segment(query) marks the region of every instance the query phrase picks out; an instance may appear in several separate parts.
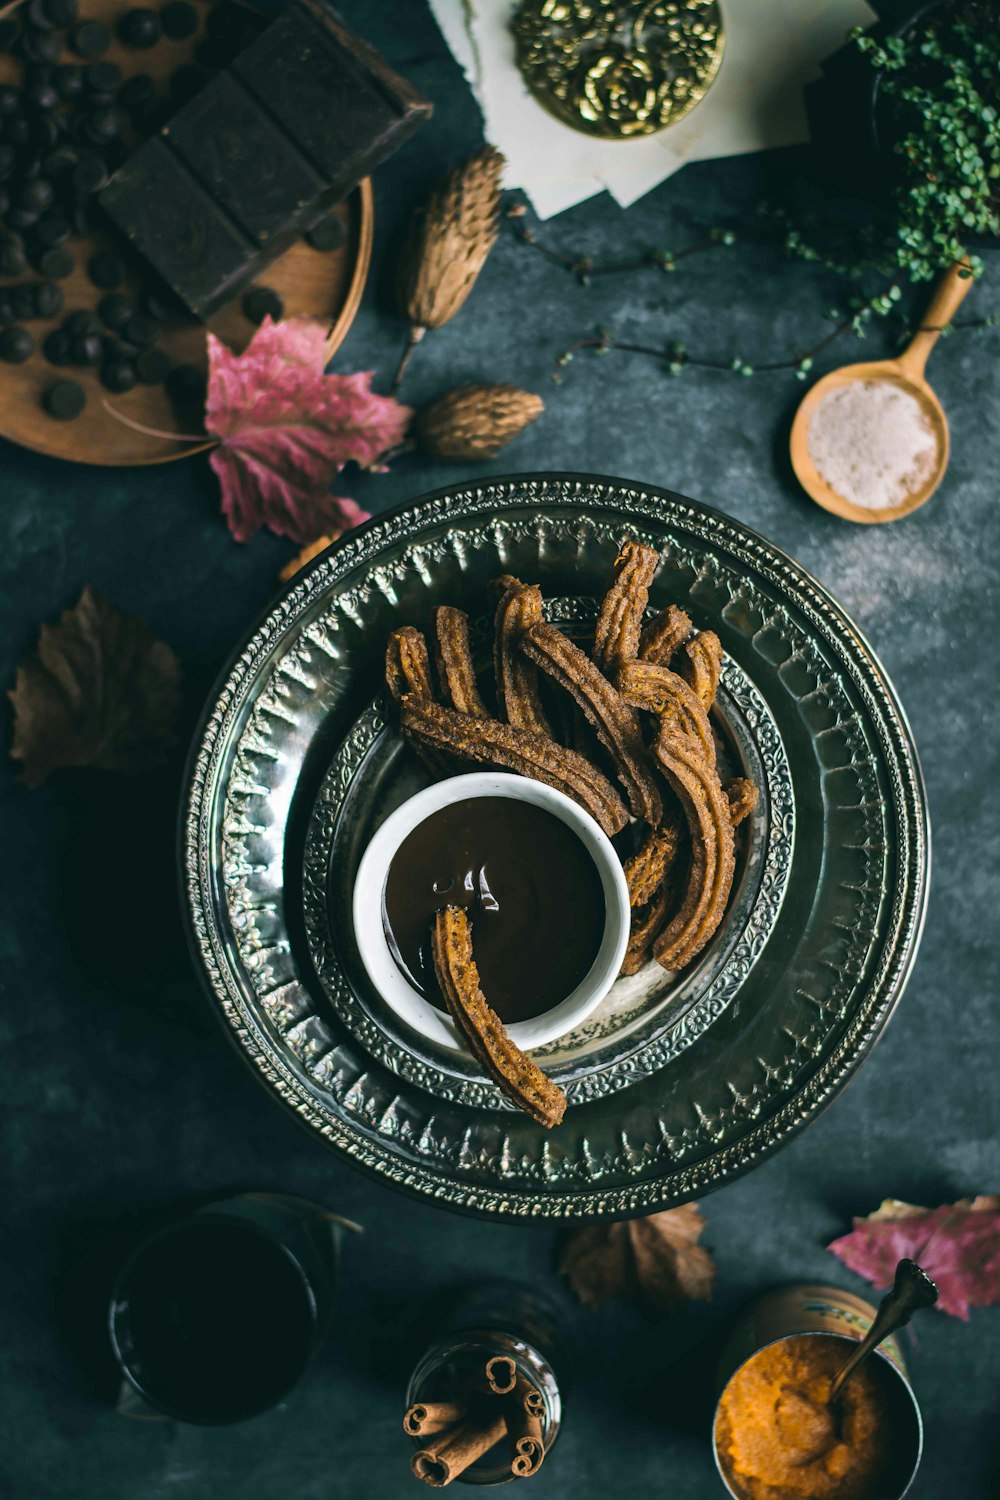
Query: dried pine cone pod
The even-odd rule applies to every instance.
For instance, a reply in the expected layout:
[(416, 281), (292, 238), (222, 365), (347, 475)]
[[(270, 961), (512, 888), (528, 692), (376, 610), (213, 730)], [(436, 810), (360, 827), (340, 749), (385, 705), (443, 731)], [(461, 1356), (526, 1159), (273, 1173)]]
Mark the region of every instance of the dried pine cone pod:
[(451, 174), (412, 221), (404, 248), (398, 279), (399, 302), (410, 324), (408, 344), (393, 384), (399, 385), (409, 354), (428, 329), (438, 328), (450, 320), (465, 302), (497, 237), (497, 218), (503, 157), (493, 146), (488, 146)]
[(479, 460), (493, 457), (511, 440), (542, 413), (544, 406), (540, 397), (511, 385), (467, 385), (449, 392), (418, 412), (413, 429), (419, 445), (434, 457), (450, 460)]

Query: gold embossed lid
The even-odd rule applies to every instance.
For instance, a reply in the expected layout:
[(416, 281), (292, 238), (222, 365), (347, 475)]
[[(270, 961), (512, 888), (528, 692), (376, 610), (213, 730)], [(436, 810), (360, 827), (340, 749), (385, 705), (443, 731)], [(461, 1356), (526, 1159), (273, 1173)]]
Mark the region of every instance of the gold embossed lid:
[(719, 69), (724, 47), (724, 33), (719, 0), (534, 0), (523, 0), (513, 21), (518, 66), (531, 91), (554, 116), (576, 130), (606, 139), (628, 139), (656, 133), (684, 117), (705, 95)]

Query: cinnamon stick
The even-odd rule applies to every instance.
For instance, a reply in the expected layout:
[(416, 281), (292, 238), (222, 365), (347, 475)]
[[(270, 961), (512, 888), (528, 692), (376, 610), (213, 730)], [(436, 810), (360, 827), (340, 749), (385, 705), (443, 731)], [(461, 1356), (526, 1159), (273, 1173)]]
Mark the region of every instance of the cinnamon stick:
[(517, 1374), (514, 1392), (507, 1398), (506, 1420), (511, 1446), (511, 1471), (517, 1477), (529, 1477), (537, 1471), (544, 1459), (545, 1449), (543, 1438), (545, 1410), (544, 1398), (539, 1390), (522, 1375)]
[(444, 1487), (452, 1482), (502, 1438), (506, 1430), (504, 1415), (499, 1414), (491, 1421), (467, 1420), (443, 1433), (415, 1453), (411, 1461), (411, 1470), (414, 1475), (432, 1487)]
[(508, 1421), (508, 1429), (511, 1441), (511, 1471), (517, 1477), (529, 1477), (536, 1473), (541, 1466), (545, 1455), (545, 1449), (542, 1434), (542, 1423), (540, 1418), (523, 1414), (523, 1427), (519, 1430)]
[(499, 1395), (506, 1395), (514, 1392), (517, 1382), (517, 1370), (515, 1360), (509, 1356), (497, 1355), (487, 1361), (485, 1368), (486, 1379), (491, 1391)]
[(459, 1401), (432, 1403), (417, 1403), (411, 1406), (404, 1415), (403, 1424), (404, 1431), (410, 1436), (417, 1437), (431, 1436), (455, 1425), (467, 1416), (467, 1408), (466, 1403)]

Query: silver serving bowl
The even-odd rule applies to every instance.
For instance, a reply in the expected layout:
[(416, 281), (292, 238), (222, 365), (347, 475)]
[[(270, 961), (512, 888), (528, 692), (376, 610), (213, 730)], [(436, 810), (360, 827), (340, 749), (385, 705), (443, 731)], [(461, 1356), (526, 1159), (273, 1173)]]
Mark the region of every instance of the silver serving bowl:
[[(884, 673), (856, 628), (823, 590), (778, 550), (726, 517), (663, 491), (586, 476), (540, 475), (444, 490), (353, 532), (297, 576), (237, 654), (213, 698), (193, 753), (182, 831), (185, 900), (195, 959), (227, 1032), (271, 1092), (333, 1148), (378, 1177), (447, 1206), (493, 1216), (578, 1219), (646, 1213), (701, 1193), (747, 1169), (816, 1115), (871, 1047), (902, 992), (916, 950), (926, 901), (929, 835), (919, 768), (906, 722)], [(540, 1054), (571, 1100), (566, 1120), (551, 1136), (514, 1110), (477, 1068), (412, 1036), (386, 1012), (360, 969), (347, 916), (354, 869), (373, 828), (417, 783), (418, 772), (396, 735), (380, 686), (386, 634), (399, 623), (426, 623), (433, 606), (447, 600), (485, 617), (485, 583), (502, 571), (540, 582), (553, 620), (585, 632), (624, 534), (659, 547), (662, 557), (650, 604), (681, 603), (699, 627), (716, 629), (728, 656), (717, 716), (733, 769), (745, 768), (764, 790), (759, 810), (743, 839), (734, 896), (720, 933), (699, 961), (678, 978), (655, 969), (618, 984), (590, 1022)]]

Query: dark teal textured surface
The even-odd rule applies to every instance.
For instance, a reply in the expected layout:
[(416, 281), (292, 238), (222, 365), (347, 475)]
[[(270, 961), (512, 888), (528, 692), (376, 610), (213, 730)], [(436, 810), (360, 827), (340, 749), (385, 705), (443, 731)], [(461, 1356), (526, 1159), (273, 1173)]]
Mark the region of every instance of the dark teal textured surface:
[[(5, 768), (0, 783), (5, 873), (0, 933), (3, 1136), (2, 1328), (0, 1348), (0, 1495), (37, 1500), (314, 1500), (358, 1494), (389, 1500), (417, 1494), (399, 1424), (411, 1331), (431, 1295), (465, 1278), (503, 1273), (554, 1286), (555, 1235), (448, 1217), (363, 1180), (302, 1134), (231, 1054), (206, 1012), (183, 948), (174, 900), (173, 819), (179, 764), (157, 777), (155, 798), (128, 781), (74, 773), (28, 794)], [(816, 339), (837, 290), (819, 274), (745, 247), (692, 259), (672, 278), (652, 271), (583, 288), (504, 232), (465, 311), (418, 350), (404, 394), (416, 404), (465, 380), (509, 380), (542, 393), (547, 414), (491, 465), (455, 468), (407, 457), (385, 476), (346, 476), (342, 488), (374, 511), (455, 479), (520, 470), (585, 469), (663, 484), (731, 512), (791, 552), (852, 611), (890, 672), (912, 721), (929, 786), (935, 862), (928, 926), (914, 976), (889, 1033), (835, 1106), (776, 1159), (703, 1203), (719, 1271), (715, 1301), (666, 1320), (612, 1306), (580, 1323), (590, 1351), (577, 1377), (560, 1443), (531, 1490), (537, 1500), (590, 1500), (622, 1492), (708, 1500), (719, 1493), (706, 1438), (711, 1343), (746, 1296), (777, 1281), (807, 1277), (865, 1290), (823, 1247), (887, 1195), (930, 1204), (998, 1187), (997, 818), (996, 712), (998, 336), (957, 335), (941, 344), (929, 370), (952, 423), (953, 463), (939, 495), (917, 515), (893, 527), (851, 528), (813, 507), (794, 486), (786, 461), (788, 421), (803, 387), (785, 374), (751, 379), (691, 371), (673, 381), (637, 358), (577, 359), (558, 388), (547, 377), (559, 349), (602, 323), (644, 339), (679, 337), (702, 353), (764, 360)], [(346, 1242), (341, 1327), (300, 1389), (279, 1410), (230, 1431), (129, 1424), (114, 1416), (100, 1340), (102, 1283), (135, 1222), (183, 1200), (253, 1186), (304, 1193), (365, 1224), (365, 1239)], [(4, 446), (0, 516), (0, 621), (4, 686), (39, 628), (93, 583), (173, 645), (187, 668), (186, 730), (225, 657), (267, 600), (290, 545), (265, 534), (239, 547), (219, 520), (217, 486), (203, 459), (146, 471), (78, 469)], [(390, 296), (395, 244), (407, 207), (481, 139), (478, 113), (423, 4), (343, 3), (344, 14), (436, 103), (435, 120), (377, 176), (377, 251), (364, 307), (334, 367), (375, 369), (384, 388), (403, 336)], [(978, 1500), (1000, 1489), (997, 1430), (1000, 1309), (975, 1311), (968, 1327), (932, 1312), (913, 1325), (910, 1364), (927, 1423), (927, 1457), (914, 1500)], [(605, 197), (579, 207), (544, 229), (547, 240), (601, 257), (688, 241), (706, 219), (737, 217), (798, 160), (797, 152), (688, 167), (625, 214)], [(993, 266), (968, 301), (969, 316), (996, 305)], [(823, 367), (860, 357), (848, 341), (830, 350)]]

